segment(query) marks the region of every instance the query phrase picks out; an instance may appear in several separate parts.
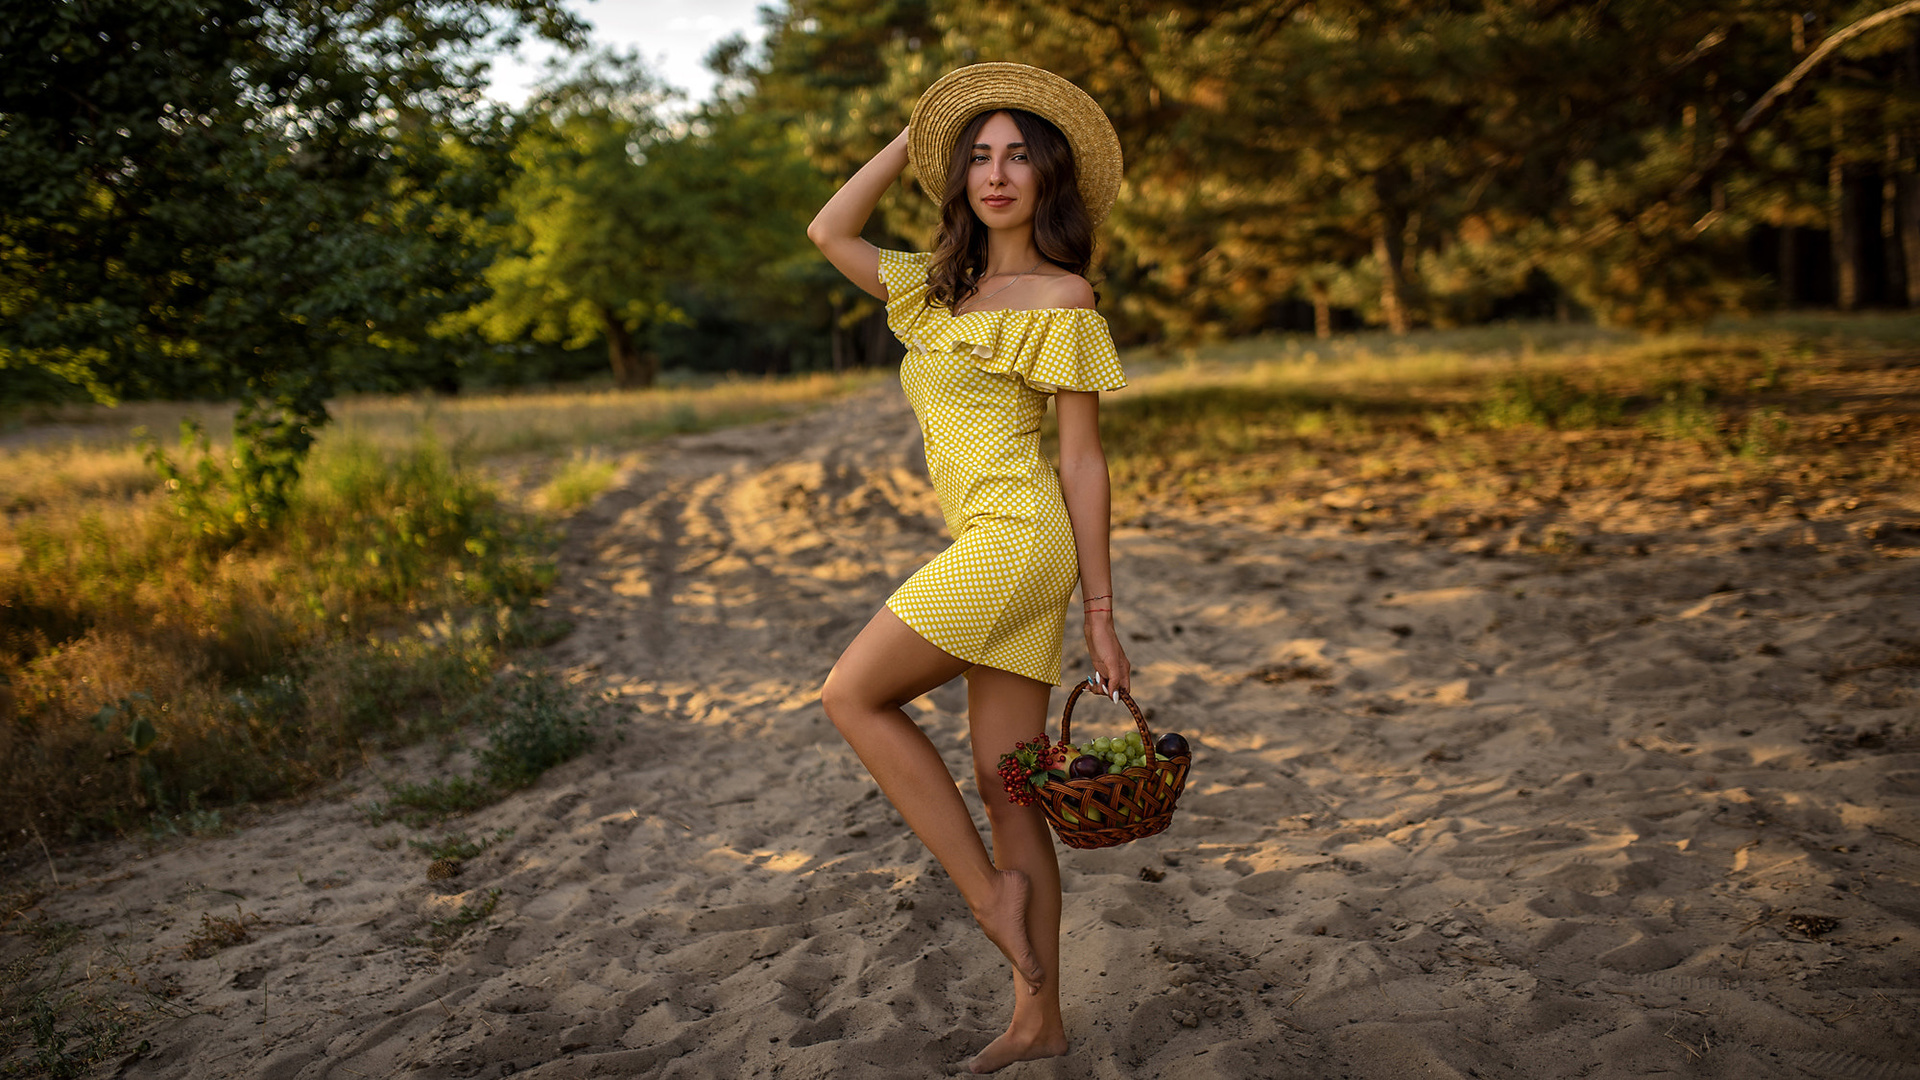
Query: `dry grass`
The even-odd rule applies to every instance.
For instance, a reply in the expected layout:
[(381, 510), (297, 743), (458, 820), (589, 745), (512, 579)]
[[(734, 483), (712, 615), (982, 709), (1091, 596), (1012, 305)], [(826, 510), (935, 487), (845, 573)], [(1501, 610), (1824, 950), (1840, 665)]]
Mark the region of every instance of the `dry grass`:
[[(774, 379), (723, 379), (635, 391), (561, 389), (458, 396), (424, 394), (349, 397), (331, 404), (334, 420), (321, 441), (349, 437), (389, 450), (400, 450), (428, 435), (467, 459), (533, 452), (629, 449), (664, 435), (736, 425), (811, 407), (887, 378), (886, 373), (865, 371), (839, 375), (816, 374)], [(38, 407), (14, 419), (12, 431), (0, 433), (0, 460), (47, 462), (70, 473), (75, 484), (85, 487), (97, 471), (107, 483), (115, 476), (137, 477), (143, 470), (134, 440), (142, 428), (167, 440), (185, 418), (201, 422), (217, 447), (231, 440), (232, 409), (211, 403), (136, 402), (110, 408), (82, 404)], [(22, 485), (10, 479), (0, 489), (0, 508), (21, 488), (45, 489), (46, 484)]]
[(261, 923), (259, 916), (243, 910), (236, 904), (233, 916), (202, 914), (200, 926), (189, 934), (180, 954), (183, 959), (192, 960), (202, 959), (230, 946), (246, 942), (250, 939), (249, 925)]
[(462, 453), (480, 457), (514, 453), (627, 448), (666, 435), (749, 423), (821, 404), (886, 377), (883, 373), (863, 372), (847, 375), (814, 375), (772, 380), (728, 380), (702, 386), (666, 387), (643, 392), (547, 392), (450, 398), (364, 398), (343, 402), (337, 411), (341, 429), (383, 445), (405, 444), (425, 429)]
[(314, 450), (285, 529), (223, 553), (198, 546), (134, 442), (139, 427), (167, 436), (186, 417), (206, 424), (218, 461), (231, 428), (230, 412), (212, 405), (154, 403), (44, 410), (0, 439), (0, 821), (0, 849), (142, 828), (200, 828), (219, 824), (216, 808), (289, 793), (341, 774), (370, 746), (403, 742), (463, 721), (480, 702), (515, 710), (490, 683), (503, 648), (554, 631), (530, 604), (551, 579), (551, 535), (536, 509), (509, 504), (483, 468), (488, 455), (573, 454), (543, 491), (537, 508), (561, 512), (591, 500), (614, 476), (609, 453), (669, 433), (718, 427), (811, 407), (885, 376), (865, 373), (624, 393), (536, 393), (455, 399), (405, 398), (345, 400)]
[(1739, 517), (1879, 505), (1897, 517), (1914, 513), (1920, 441), (1920, 318), (1880, 316), (1737, 323), (1693, 333), (1635, 338), (1589, 331), (1542, 342), (1522, 331), (1480, 332), (1473, 351), (1416, 348), (1416, 341), (1242, 343), (1143, 368), (1132, 389), (1114, 397), (1102, 420), (1121, 515), (1148, 521), (1155, 513), (1228, 512), (1284, 527), (1406, 528), (1434, 538), (1519, 529), (1518, 540), (1542, 548), (1589, 546), (1601, 533), (1634, 534), (1661, 523), (1698, 526)]

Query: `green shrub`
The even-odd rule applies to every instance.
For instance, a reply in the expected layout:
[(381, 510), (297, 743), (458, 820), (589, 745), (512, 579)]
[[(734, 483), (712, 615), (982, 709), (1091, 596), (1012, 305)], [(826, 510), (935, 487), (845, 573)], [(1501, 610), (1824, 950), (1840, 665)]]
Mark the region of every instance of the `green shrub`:
[(554, 674), (542, 672), (515, 679), (501, 696), (501, 710), (488, 726), (489, 743), (479, 756), (482, 773), (490, 783), (504, 789), (524, 787), (548, 769), (581, 754), (593, 742), (590, 717), (576, 696)]
[(0, 522), (0, 549), (19, 553), (10, 563), (0, 558), (0, 820), (11, 822), (0, 848), (43, 837), (75, 839), (138, 830), (143, 824), (217, 821), (216, 807), (284, 795), (341, 774), (373, 750), (446, 729), (477, 712), (505, 646), (528, 636), (521, 612), (552, 581), (551, 535), (541, 523), (504, 505), (493, 488), (431, 441), (391, 453), (347, 437), (322, 446), (272, 529), (250, 527), (243, 542), (223, 548), (183, 523), (179, 490), (137, 497), (104, 510), (98, 500), (44, 504)]
[(1558, 373), (1543, 374), (1510, 376), (1497, 382), (1486, 400), (1481, 403), (1476, 418), (1479, 427), (1497, 431), (1528, 427), (1547, 427), (1565, 430), (1583, 430), (1619, 423), (1623, 410), (1623, 402), (1611, 395), (1579, 389)]

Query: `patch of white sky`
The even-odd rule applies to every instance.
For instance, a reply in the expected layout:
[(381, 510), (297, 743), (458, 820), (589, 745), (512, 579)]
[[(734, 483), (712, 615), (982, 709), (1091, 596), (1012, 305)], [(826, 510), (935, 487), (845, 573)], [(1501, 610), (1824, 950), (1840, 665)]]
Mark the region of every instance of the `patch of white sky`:
[[(703, 64), (712, 47), (737, 33), (755, 46), (765, 37), (760, 8), (784, 6), (767, 0), (591, 0), (566, 0), (565, 6), (591, 26), (590, 47), (637, 51), (655, 76), (686, 93), (685, 104), (692, 105), (712, 98), (719, 78)], [(547, 74), (547, 62), (565, 53), (545, 41), (529, 40), (515, 52), (496, 56), (489, 69), (489, 97), (516, 108), (525, 102), (534, 86)]]

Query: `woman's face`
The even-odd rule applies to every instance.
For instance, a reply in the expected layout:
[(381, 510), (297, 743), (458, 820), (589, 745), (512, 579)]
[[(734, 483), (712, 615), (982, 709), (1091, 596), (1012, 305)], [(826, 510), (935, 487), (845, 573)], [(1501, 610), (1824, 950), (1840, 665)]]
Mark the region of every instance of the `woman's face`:
[(1029, 159), (1020, 128), (1006, 112), (992, 114), (983, 126), (971, 151), (967, 180), (969, 201), (976, 215), (990, 228), (1003, 228), (1031, 223), (1038, 197), (1037, 177)]

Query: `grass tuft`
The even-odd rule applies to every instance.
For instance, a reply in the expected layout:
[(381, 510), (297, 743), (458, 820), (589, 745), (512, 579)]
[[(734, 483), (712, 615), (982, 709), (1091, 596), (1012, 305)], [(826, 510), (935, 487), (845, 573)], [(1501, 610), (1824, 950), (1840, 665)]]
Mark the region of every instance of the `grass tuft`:
[(370, 825), (377, 826), (393, 821), (416, 828), (423, 828), (451, 817), (490, 805), (498, 800), (502, 793), (481, 779), (470, 777), (437, 778), (421, 783), (401, 783), (387, 786), (388, 800), (375, 802), (362, 809)]
[(563, 465), (540, 491), (541, 502), (549, 509), (562, 513), (569, 512), (589, 504), (609, 487), (617, 472), (617, 466), (592, 452), (584, 454), (576, 453)]
[(244, 911), (236, 904), (234, 916), (202, 914), (200, 926), (191, 933), (181, 951), (182, 958), (188, 960), (203, 959), (225, 948), (246, 942), (250, 936), (248, 927), (261, 921), (258, 915)]

